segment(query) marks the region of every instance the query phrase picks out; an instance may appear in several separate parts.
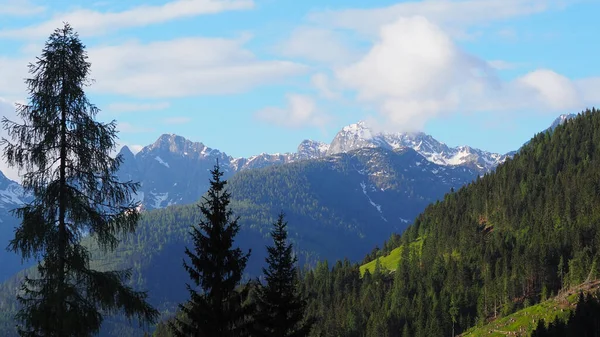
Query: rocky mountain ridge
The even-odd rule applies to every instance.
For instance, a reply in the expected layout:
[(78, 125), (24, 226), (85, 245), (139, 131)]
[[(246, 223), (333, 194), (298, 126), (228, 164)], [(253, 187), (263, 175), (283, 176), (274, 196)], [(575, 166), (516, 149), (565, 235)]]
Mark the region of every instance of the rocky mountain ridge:
[[(493, 153), (467, 146), (450, 147), (423, 132), (409, 133), (376, 133), (362, 121), (342, 128), (336, 135), (330, 144), (309, 140), (301, 141), (296, 152), (270, 154), (264, 153), (246, 158), (234, 158), (217, 149), (213, 149), (200, 142), (193, 142), (175, 134), (163, 134), (152, 144), (145, 147), (135, 155), (125, 146), (120, 152), (124, 158), (124, 162), (119, 173), (121, 179), (140, 181), (142, 186), (137, 196), (146, 209), (155, 209), (177, 204), (195, 203), (208, 187), (209, 171), (218, 160), (226, 179), (241, 171), (255, 169), (307, 160), (323, 159), (342, 153), (348, 153), (365, 148), (380, 148), (393, 151), (400, 151), (411, 148), (428, 162), (441, 167), (463, 167), (476, 172), (481, 175), (490, 171), (515, 153), (501, 154)], [(573, 116), (561, 115), (552, 124), (551, 129), (561, 124)]]

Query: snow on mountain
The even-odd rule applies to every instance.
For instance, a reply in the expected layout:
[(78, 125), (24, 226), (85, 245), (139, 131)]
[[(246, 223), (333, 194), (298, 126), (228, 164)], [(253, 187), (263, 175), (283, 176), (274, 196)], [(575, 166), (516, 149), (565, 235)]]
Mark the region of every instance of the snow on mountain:
[(297, 149), (296, 156), (296, 160), (304, 160), (321, 158), (327, 155), (327, 152), (330, 146), (329, 144), (311, 140), (303, 140), (299, 145)]
[(261, 153), (261, 154), (249, 157), (250, 158), (237, 158), (232, 160), (233, 167), (235, 171), (239, 171), (249, 169), (256, 169), (274, 165), (283, 164), (294, 161), (294, 154), (289, 153), (281, 154), (273, 154)]
[(472, 148), (468, 146), (462, 146), (451, 148), (445, 144), (436, 140), (431, 136), (421, 132), (403, 133), (375, 133), (362, 121), (345, 127), (336, 135), (327, 152), (328, 155), (339, 153), (344, 153), (361, 148), (381, 147), (394, 150), (404, 148), (411, 148), (433, 163), (441, 165), (466, 165), (483, 172), (488, 172), (504, 161), (508, 156)]
[(261, 168), (269, 166), (289, 163), (301, 160), (317, 159), (326, 156), (329, 145), (321, 142), (310, 140), (304, 140), (299, 145), (296, 153), (272, 154), (264, 153), (246, 158), (236, 158), (231, 160), (231, 166), (236, 171)]
[[(6, 212), (18, 207), (24, 204), (29, 197), (24, 191), (20, 184), (7, 178), (1, 171), (0, 174), (0, 209), (2, 209)], [(2, 221), (1, 217), (0, 215), (0, 221)]]
[[(542, 132), (554, 131), (557, 127), (565, 123), (569, 120), (573, 118), (577, 117), (577, 114), (561, 114), (560, 116), (556, 118), (550, 126)], [(521, 150), (519, 148), (518, 150), (512, 151), (507, 154), (510, 158), (516, 154)], [(530, 140), (529, 140), (522, 145), (524, 146), (530, 143)]]
[(362, 120), (360, 122), (344, 127), (337, 134), (327, 150), (327, 155), (350, 152), (349, 151), (361, 148), (367, 148), (378, 147), (384, 144), (380, 144), (380, 139), (374, 136), (370, 130)]
[(170, 168), (169, 164), (166, 162), (162, 160), (163, 159), (158, 156), (156, 156), (155, 159), (156, 160), (163, 165), (168, 168)]
[(152, 209), (166, 207), (173, 204), (183, 204), (197, 202), (199, 198), (208, 188), (210, 170), (218, 160), (225, 174), (224, 178), (228, 178), (235, 172), (230, 165), (232, 158), (218, 150), (210, 148), (199, 142), (194, 142), (173, 134), (163, 134), (154, 143), (145, 147), (134, 156), (126, 146), (120, 152), (124, 159), (118, 173), (121, 180), (139, 181), (141, 185), (136, 195), (136, 200), (140, 201), (145, 209)]
[[(410, 149), (415, 151), (415, 166), (424, 174), (432, 174), (438, 176), (449, 182), (457, 182), (456, 177), (458, 171), (472, 170), (481, 174), (492, 170), (515, 152), (504, 154), (493, 153), (466, 146), (451, 147), (422, 132), (402, 133), (376, 133), (362, 121), (342, 128), (336, 135), (330, 144), (309, 140), (302, 141), (298, 146), (296, 152), (271, 154), (263, 153), (246, 158), (234, 158), (219, 150), (210, 148), (199, 142), (194, 142), (173, 134), (162, 135), (152, 144), (145, 147), (135, 155), (125, 146), (121, 151), (124, 161), (119, 173), (122, 180), (141, 181), (141, 187), (136, 196), (142, 203), (144, 207), (149, 209), (160, 208), (175, 204), (195, 203), (208, 188), (209, 172), (218, 159), (226, 179), (240, 171), (315, 159), (336, 160), (335, 156), (340, 154), (379, 148), (396, 152)], [(390, 171), (378, 167), (383, 158), (378, 158), (378, 151), (370, 151), (371, 163), (367, 172), (362, 168), (360, 174), (383, 179), (390, 175)], [(576, 115), (560, 115), (549, 128), (552, 129)], [(0, 203), (3, 199), (10, 200), (11, 195), (0, 190)]]
[(554, 121), (551, 125), (548, 130), (552, 131), (553, 130), (560, 125), (564, 124), (567, 121), (578, 116), (575, 114), (563, 114), (554, 120)]

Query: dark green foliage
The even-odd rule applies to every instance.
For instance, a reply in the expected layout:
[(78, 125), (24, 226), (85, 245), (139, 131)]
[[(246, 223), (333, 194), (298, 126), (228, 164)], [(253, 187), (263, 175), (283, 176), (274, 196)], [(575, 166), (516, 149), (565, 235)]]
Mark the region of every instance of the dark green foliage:
[[(443, 201), (430, 205), (401, 236), (388, 241), (404, 247), (398, 268), (392, 275), (384, 270), (360, 278), (356, 266), (339, 262), (331, 269), (321, 264), (302, 281), (310, 299), (307, 312), (320, 318), (314, 327), (313, 335), (366, 335), (380, 334), (420, 336), (449, 336), (463, 332), (470, 327), (538, 302), (543, 298), (555, 295), (564, 288), (598, 278), (598, 263), (600, 250), (600, 111), (588, 110), (551, 132), (538, 134), (512, 159), (473, 183), (445, 196)], [(410, 251), (410, 243), (421, 239), (423, 243), (421, 250)], [(380, 252), (376, 250), (370, 254), (371, 259), (379, 257)], [(393, 245), (386, 244), (386, 250), (394, 249)]]
[(284, 216), (281, 212), (271, 234), (274, 246), (267, 246), (268, 254), (266, 260), (268, 268), (263, 268), (266, 284), (258, 284), (256, 301), (257, 307), (256, 321), (259, 333), (256, 335), (265, 336), (296, 337), (307, 336), (310, 331), (311, 324), (310, 320), (304, 322), (304, 314), (306, 302), (297, 291), (298, 284), (296, 267), (297, 259), (293, 254), (293, 246), (287, 242), (287, 224), (284, 220)]
[[(229, 208), (230, 200), (230, 195), (225, 189), (226, 181), (220, 179), (223, 174), (217, 164), (211, 172), (210, 188), (200, 207), (201, 211), (205, 218), (196, 226), (192, 227), (191, 235), (193, 239), (194, 246), (193, 251), (186, 248), (185, 253), (190, 260), (190, 265), (184, 259), (184, 267), (195, 285), (194, 289), (187, 284), (188, 291), (191, 297), (187, 304), (178, 306), (184, 315), (169, 324), (175, 336), (241, 336), (245, 334), (247, 329), (247, 317), (251, 306), (243, 305), (250, 288), (244, 287), (239, 291), (235, 289), (240, 283), (250, 252), (243, 254), (240, 248), (232, 248), (234, 239), (239, 230), (238, 220)], [(201, 292), (197, 291), (195, 287), (201, 288)]]
[(536, 329), (530, 337), (566, 337), (570, 336), (587, 337), (596, 337), (600, 336), (600, 302), (589, 294), (585, 297), (581, 292), (577, 305), (576, 310), (572, 312), (566, 323), (560, 320), (552, 322), (546, 326), (546, 322), (540, 320)]
[(135, 291), (125, 283), (131, 274), (127, 271), (112, 271), (100, 272), (90, 268), (90, 252), (80, 241), (88, 235), (105, 251), (113, 250), (119, 242), (117, 236), (135, 231), (138, 215), (130, 195), (135, 192), (137, 184), (119, 182), (115, 175), (121, 160), (109, 156), (115, 145), (115, 122), (104, 124), (93, 120), (99, 110), (87, 100), (83, 89), (87, 82), (90, 68), (84, 46), (68, 24), (51, 35), (36, 63), (29, 66), (33, 78), (26, 80), (29, 91), (29, 104), (18, 106), (18, 113), (25, 123), (19, 124), (3, 118), (3, 125), (15, 143), (3, 139), (4, 155), (9, 164), (22, 170), (23, 188), (33, 194), (33, 200), (14, 212), (22, 221), (9, 248), (25, 257), (43, 258), (38, 267), (39, 277), (25, 278), (18, 298), (22, 306), (16, 317), (20, 321), (19, 332), (22, 336), (89, 336), (99, 331), (105, 313), (123, 311), (126, 316), (153, 322), (158, 313), (146, 303), (146, 293)]

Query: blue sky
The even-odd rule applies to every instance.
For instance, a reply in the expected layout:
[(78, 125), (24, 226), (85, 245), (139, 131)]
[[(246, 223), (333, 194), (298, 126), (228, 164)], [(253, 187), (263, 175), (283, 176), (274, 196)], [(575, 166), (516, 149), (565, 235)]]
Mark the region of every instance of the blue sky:
[(352, 1), (232, 0), (74, 1), (0, 0), (0, 114), (13, 117), (11, 103), (28, 99), (23, 80), (27, 75), (27, 63), (34, 61), (52, 30), (68, 20), (88, 47), (94, 83), (87, 91), (90, 100), (101, 109), (100, 120), (118, 120), (121, 143), (136, 149), (151, 143), (163, 133), (175, 133), (236, 156), (293, 151), (304, 138), (330, 142), (341, 127), (364, 119), (383, 131), (408, 131), (421, 130), (450, 145), (466, 145), (501, 153), (516, 149), (537, 132), (548, 126), (556, 116), (600, 105), (600, 67), (597, 62), (600, 2), (591, 0), (502, 0)]

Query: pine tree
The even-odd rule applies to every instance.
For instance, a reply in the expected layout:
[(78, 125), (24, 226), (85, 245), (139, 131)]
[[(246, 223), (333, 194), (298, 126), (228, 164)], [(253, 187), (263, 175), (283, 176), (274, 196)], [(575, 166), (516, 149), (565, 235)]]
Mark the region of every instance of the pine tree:
[(244, 303), (250, 288), (244, 287), (240, 290), (235, 289), (240, 285), (242, 277), (250, 252), (245, 254), (238, 248), (232, 248), (234, 238), (239, 230), (238, 217), (234, 217), (232, 212), (229, 208), (230, 195), (225, 189), (226, 181), (221, 179), (223, 174), (218, 164), (211, 171), (212, 177), (209, 190), (200, 207), (201, 211), (205, 219), (201, 221), (197, 227), (192, 227), (191, 235), (194, 243), (194, 251), (186, 248), (185, 253), (190, 258), (190, 265), (184, 260), (184, 267), (197, 287), (201, 288), (202, 292), (198, 292), (188, 284), (187, 287), (191, 297), (187, 304), (178, 306), (184, 315), (168, 325), (176, 336), (213, 336), (217, 337), (234, 336), (243, 336), (247, 331), (247, 318), (251, 308)]
[(135, 231), (139, 215), (131, 197), (138, 185), (131, 182), (119, 183), (115, 174), (123, 158), (111, 158), (110, 153), (114, 150), (116, 137), (115, 122), (105, 124), (93, 120), (99, 109), (88, 101), (83, 90), (89, 83), (90, 64), (83, 44), (70, 26), (66, 24), (51, 35), (37, 61), (29, 66), (31, 78), (26, 80), (29, 93), (29, 103), (17, 107), (23, 125), (3, 118), (2, 123), (13, 142), (3, 138), (4, 156), (9, 165), (17, 167), (21, 173), (23, 188), (33, 196), (33, 201), (14, 211), (22, 220), (9, 247), (26, 258), (41, 258), (37, 276), (24, 279), (18, 300), (23, 305), (15, 318), (22, 323), (18, 328), (21, 336), (89, 336), (98, 332), (105, 314), (122, 310), (128, 317), (153, 322), (159, 313), (146, 302), (146, 293), (135, 291), (124, 284), (131, 274), (127, 271), (113, 271), (103, 272), (90, 269), (88, 249), (80, 243), (84, 236), (89, 236), (105, 251), (114, 250), (119, 242), (118, 236)]
[(306, 302), (299, 294), (297, 287), (297, 273), (296, 266), (297, 258), (293, 254), (293, 246), (287, 242), (287, 222), (284, 222), (284, 215), (280, 214), (271, 233), (275, 246), (267, 246), (268, 254), (266, 261), (269, 268), (263, 270), (267, 285), (259, 285), (257, 292), (257, 306), (258, 312), (257, 324), (260, 331), (259, 335), (284, 337), (291, 336), (307, 336), (311, 328), (311, 320), (304, 320)]

